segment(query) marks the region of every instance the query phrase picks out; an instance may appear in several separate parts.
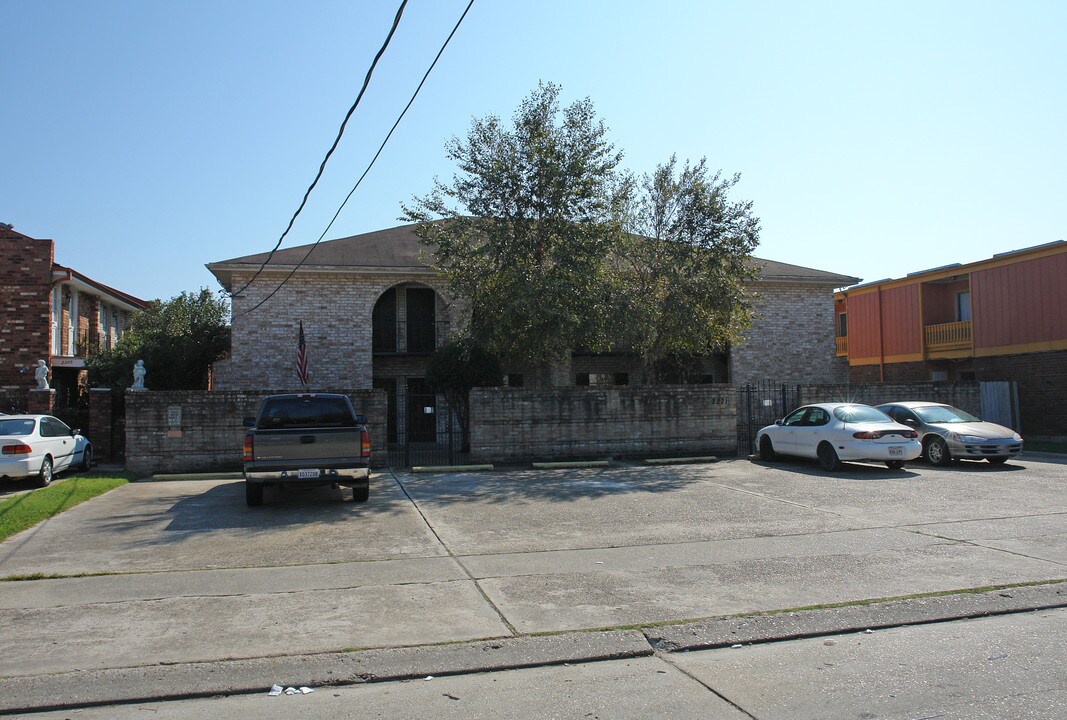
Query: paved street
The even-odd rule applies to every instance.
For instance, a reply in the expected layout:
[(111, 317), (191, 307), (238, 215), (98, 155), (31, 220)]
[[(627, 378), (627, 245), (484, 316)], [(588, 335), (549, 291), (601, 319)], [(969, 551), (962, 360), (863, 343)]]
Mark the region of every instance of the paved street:
[[(735, 460), (705, 465), (422, 475), (377, 473), (367, 505), (341, 502), (342, 492), (325, 489), (269, 494), (264, 508), (246, 508), (239, 480), (134, 483), (88, 502), (0, 545), (0, 576), (46, 578), (0, 584), (0, 710), (19, 708), (18, 702), (84, 703), (83, 684), (103, 693), (101, 677), (149, 677), (158, 668), (168, 668), (166, 692), (182, 694), (226, 687), (221, 672), (209, 682), (193, 672), (183, 686), (175, 669), (224, 659), (249, 663), (234, 689), (250, 690), (286, 680), (266, 672), (285, 665), (269, 659), (425, 649), (492, 639), (526, 641), (539, 634), (701, 621), (721, 616), (981, 587), (1052, 581), (1067, 577), (1067, 464), (1031, 459), (996, 467), (981, 462), (942, 469), (917, 464), (902, 472), (859, 463), (828, 476), (809, 463), (764, 464)], [(623, 652), (557, 651), (551, 658), (626, 657), (635, 669), (655, 661), (646, 641), (622, 636)], [(734, 662), (766, 645), (739, 652), (704, 651)], [(113, 683), (112, 699), (145, 697)], [(363, 666), (362, 676), (392, 676)], [(440, 653), (430, 667), (449, 668)], [(695, 676), (723, 664), (688, 670)], [(660, 655), (677, 664), (682, 652)]]

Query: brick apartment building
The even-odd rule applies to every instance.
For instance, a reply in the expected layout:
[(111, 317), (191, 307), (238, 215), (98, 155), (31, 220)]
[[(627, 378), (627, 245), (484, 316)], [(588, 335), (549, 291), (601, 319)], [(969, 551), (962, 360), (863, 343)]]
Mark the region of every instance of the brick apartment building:
[[(403, 397), (427, 396), (424, 378), (428, 357), (463, 321), (462, 311), (449, 299), (445, 282), (425, 261), (429, 252), (408, 225), (364, 234), (276, 252), (255, 282), (232, 299), (232, 356), (214, 366), (214, 387), (219, 390), (294, 389), (299, 387), (295, 366), (298, 323), (302, 322), (309, 350), (311, 388), (384, 389), (390, 399), (390, 436), (398, 413), (405, 414)], [(835, 381), (834, 346), (833, 290), (858, 282), (857, 278), (766, 260), (753, 259), (759, 267), (753, 323), (745, 343), (704, 359), (703, 381), (741, 383), (769, 378), (797, 382)], [(567, 361), (552, 369), (506, 368), (508, 385), (542, 386), (593, 385), (636, 385), (641, 383), (641, 359), (632, 355), (593, 355), (574, 353)], [(208, 268), (228, 291), (240, 290), (267, 259), (267, 252), (208, 264)], [(300, 263), (292, 278), (268, 297)]]
[(85, 358), (97, 348), (111, 348), (124, 331), (132, 314), (147, 307), (144, 301), (91, 279), (75, 270), (55, 263), (53, 240), (33, 238), (15, 231), (11, 225), (0, 224), (0, 402), (10, 408), (24, 406), (27, 391), (36, 385), (34, 372), (39, 360), (44, 359), (50, 368), (51, 381), (59, 404), (72, 404), (85, 384)]
[(951, 265), (913, 273), (904, 278), (883, 280), (849, 288), (834, 295), (837, 318), (837, 355), (848, 362), (848, 375), (852, 382), (893, 381), (1017, 381), (1021, 429), (1028, 437), (1067, 437), (1067, 282), (1067, 243), (1061, 241), (1000, 254), (978, 262)]

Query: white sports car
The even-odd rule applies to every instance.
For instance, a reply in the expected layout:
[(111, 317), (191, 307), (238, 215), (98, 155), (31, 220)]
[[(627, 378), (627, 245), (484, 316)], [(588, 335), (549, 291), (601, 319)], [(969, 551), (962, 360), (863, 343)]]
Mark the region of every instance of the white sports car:
[(73, 467), (88, 471), (92, 461), (92, 447), (87, 439), (55, 417), (47, 415), (7, 415), (0, 418), (0, 478), (35, 478), (38, 486), (43, 487), (50, 484), (55, 474)]
[(891, 469), (903, 468), (905, 462), (921, 456), (922, 447), (915, 430), (896, 422), (882, 412), (867, 405), (848, 403), (821, 403), (800, 407), (773, 425), (762, 428), (755, 437), (761, 460), (771, 461), (779, 454), (818, 459), (823, 470), (832, 471), (838, 468), (841, 461), (858, 461), (883, 462)]

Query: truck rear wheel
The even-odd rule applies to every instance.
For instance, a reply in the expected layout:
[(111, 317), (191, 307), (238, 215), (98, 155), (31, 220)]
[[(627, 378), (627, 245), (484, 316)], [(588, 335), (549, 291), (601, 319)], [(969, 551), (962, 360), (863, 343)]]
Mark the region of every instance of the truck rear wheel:
[(261, 506), (263, 504), (264, 486), (261, 484), (254, 484), (246, 481), (245, 485), (246, 493), (246, 502), (249, 507)]
[(369, 499), (369, 486), (364, 486), (360, 487), (353, 487), (352, 489), (354, 502), (359, 503), (367, 502)]

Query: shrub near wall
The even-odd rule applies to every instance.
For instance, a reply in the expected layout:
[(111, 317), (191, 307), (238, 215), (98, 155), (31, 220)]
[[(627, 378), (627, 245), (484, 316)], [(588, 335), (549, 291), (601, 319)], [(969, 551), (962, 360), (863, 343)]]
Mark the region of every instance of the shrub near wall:
[(477, 388), (471, 392), (471, 461), (499, 463), (563, 459), (603, 459), (615, 457), (661, 457), (736, 452), (736, 390), (727, 385), (683, 385), (679, 386), (514, 388)]
[[(183, 391), (161, 392), (127, 390), (126, 395), (126, 470), (137, 474), (207, 472), (242, 469), (243, 423), (243, 418), (256, 416), (261, 400), (272, 391)], [(341, 391), (351, 398), (356, 411), (367, 416), (372, 445), (372, 467), (385, 465), (386, 394), (380, 390)]]

